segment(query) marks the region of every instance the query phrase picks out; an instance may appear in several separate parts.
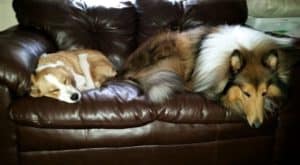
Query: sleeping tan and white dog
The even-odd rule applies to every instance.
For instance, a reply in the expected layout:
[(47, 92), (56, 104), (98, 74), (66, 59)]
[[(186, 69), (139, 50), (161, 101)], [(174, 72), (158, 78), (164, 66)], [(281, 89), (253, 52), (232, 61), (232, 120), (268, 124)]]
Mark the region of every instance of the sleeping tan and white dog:
[(61, 51), (56, 53), (46, 54), (42, 55), (39, 60), (35, 73), (31, 75), (31, 81), (32, 83), (30, 95), (33, 97), (40, 97), (44, 96), (52, 98), (69, 103), (73, 103), (78, 102), (81, 98), (81, 91), (88, 90), (94, 88), (100, 87), (105, 81), (115, 76), (116, 72), (112, 63), (108, 59), (105, 55), (98, 51), (94, 50), (80, 49), (82, 50), (75, 50)]

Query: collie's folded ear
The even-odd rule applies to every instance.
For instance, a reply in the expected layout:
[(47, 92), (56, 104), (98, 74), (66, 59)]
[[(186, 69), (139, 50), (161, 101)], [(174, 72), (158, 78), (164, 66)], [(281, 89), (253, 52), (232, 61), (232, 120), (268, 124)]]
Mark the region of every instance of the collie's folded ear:
[(30, 96), (35, 97), (41, 97), (41, 91), (39, 89), (35, 84), (36, 84), (36, 80), (34, 75), (31, 75), (31, 85)]
[(241, 69), (243, 65), (243, 61), (241, 53), (239, 50), (234, 50), (231, 55), (230, 60), (230, 66), (231, 70), (234, 74), (238, 73)]
[(263, 57), (262, 61), (263, 65), (264, 65), (273, 71), (277, 70), (278, 66), (278, 50), (271, 50), (269, 53), (264, 56)]

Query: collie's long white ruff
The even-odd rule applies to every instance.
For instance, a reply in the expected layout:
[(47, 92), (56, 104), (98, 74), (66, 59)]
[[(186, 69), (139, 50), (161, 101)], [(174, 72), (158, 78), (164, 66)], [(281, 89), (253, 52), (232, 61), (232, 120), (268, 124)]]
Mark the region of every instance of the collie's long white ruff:
[(199, 55), (196, 60), (196, 63), (193, 74), (194, 82), (193, 90), (196, 92), (201, 92), (208, 89), (221, 82), (228, 81), (229, 61), (231, 55), (234, 50), (238, 50), (242, 48), (248, 51), (254, 51), (258, 49), (262, 46), (276, 47), (281, 46), (288, 46), (292, 43), (292, 39), (288, 38), (280, 38), (271, 36), (264, 33), (246, 27), (238, 26), (219, 26), (217, 31), (213, 32), (206, 37), (200, 46), (200, 50)]

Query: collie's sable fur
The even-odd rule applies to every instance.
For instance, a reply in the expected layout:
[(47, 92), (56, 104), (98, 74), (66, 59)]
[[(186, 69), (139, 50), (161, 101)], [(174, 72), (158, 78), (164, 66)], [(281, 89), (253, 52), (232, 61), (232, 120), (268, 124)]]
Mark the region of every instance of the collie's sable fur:
[(206, 97), (220, 102), (224, 107), (245, 117), (251, 126), (258, 126), (263, 122), (265, 110), (272, 110), (276, 104), (273, 100), (280, 100), (285, 94), (285, 88), (288, 82), (290, 68), (295, 60), (290, 60), (282, 49), (292, 45), (293, 40), (289, 38), (278, 38), (246, 27), (238, 26), (220, 26), (214, 27), (202, 26), (191, 30), (180, 32), (165, 32), (151, 38), (139, 47), (129, 58), (125, 65), (125, 70), (124, 74), (125, 78), (135, 81), (143, 88), (150, 100), (157, 103), (161, 103), (169, 98), (176, 92), (184, 90), (203, 93)]

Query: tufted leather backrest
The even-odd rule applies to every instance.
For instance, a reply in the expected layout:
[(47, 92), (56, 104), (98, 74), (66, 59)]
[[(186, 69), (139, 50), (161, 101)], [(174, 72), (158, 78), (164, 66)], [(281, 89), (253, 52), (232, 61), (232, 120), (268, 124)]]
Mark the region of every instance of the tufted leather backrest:
[(169, 29), (174, 30), (183, 29), (204, 23), (215, 24), (231, 24), (244, 23), (247, 16), (247, 9), (245, 0), (14, 0), (13, 5), (20, 25), (41, 30), (47, 33), (55, 42), (59, 49), (70, 49), (76, 47), (92, 48), (100, 50), (110, 56), (113, 56), (121, 61), (131, 53), (139, 44), (152, 35), (159, 31)]
[(242, 24), (246, 21), (247, 17), (247, 8), (245, 0), (137, 0), (136, 2), (138, 17), (138, 34), (137, 39), (138, 43), (142, 42), (146, 39), (159, 31), (168, 29), (175, 30), (181, 30), (196, 26), (203, 24), (217, 25), (218, 24)]

